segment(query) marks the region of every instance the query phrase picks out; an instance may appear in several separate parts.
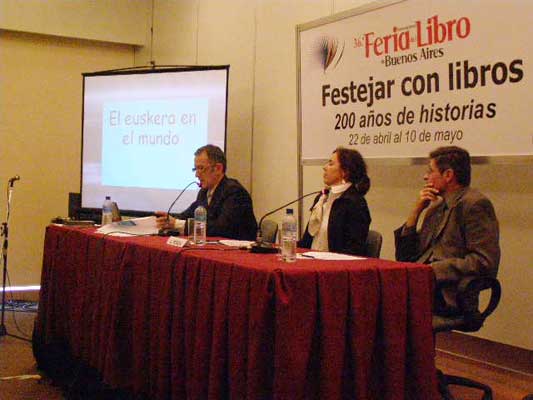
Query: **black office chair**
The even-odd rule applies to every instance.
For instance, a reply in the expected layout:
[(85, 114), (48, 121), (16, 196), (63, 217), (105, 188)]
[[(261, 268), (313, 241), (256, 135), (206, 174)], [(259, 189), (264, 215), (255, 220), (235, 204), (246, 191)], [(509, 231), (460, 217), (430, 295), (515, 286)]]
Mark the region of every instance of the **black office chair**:
[(261, 233), (263, 242), (274, 243), (275, 243), (278, 230), (278, 224), (272, 220), (266, 219), (262, 221), (261, 226)]
[(382, 236), (379, 232), (373, 230), (369, 230), (366, 243), (366, 256), (373, 258), (379, 258), (383, 241)]
[[(496, 278), (486, 277), (467, 277), (460, 280), (457, 290), (457, 311), (450, 313), (450, 316), (433, 315), (433, 329), (434, 333), (456, 330), (466, 332), (474, 332), (479, 330), (482, 326), (485, 320), (494, 310), (498, 305), (501, 295), (501, 287), (499, 282)], [(443, 374), (441, 371), (438, 371), (438, 378), (439, 390), (444, 400), (455, 400), (449, 390), (448, 385), (456, 385), (469, 387), (479, 389), (483, 391), (483, 395), (482, 400), (492, 400), (492, 391), (490, 387), (467, 378)], [(489, 302), (483, 311), (479, 311), (479, 300), (480, 292), (486, 290), (491, 290)]]

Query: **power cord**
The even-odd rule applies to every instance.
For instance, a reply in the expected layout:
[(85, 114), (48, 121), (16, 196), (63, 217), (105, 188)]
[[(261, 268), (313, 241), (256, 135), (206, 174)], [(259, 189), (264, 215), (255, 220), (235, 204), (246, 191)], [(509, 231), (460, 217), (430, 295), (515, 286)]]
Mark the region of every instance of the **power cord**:
[[(14, 307), (11, 310), (12, 317), (15, 325), (16, 329), (21, 336), (20, 336), (9, 334), (7, 335), (17, 338), (31, 343), (32, 342), (31, 337), (31, 335), (29, 335), (21, 329), (19, 325), (16, 317), (16, 313)], [(9, 271), (5, 271), (7, 272), (7, 280), (9, 287), (11, 287), (11, 283), (9, 273)], [(9, 290), (8, 294), (11, 298), (11, 302), (14, 302), (14, 299), (13, 292)]]

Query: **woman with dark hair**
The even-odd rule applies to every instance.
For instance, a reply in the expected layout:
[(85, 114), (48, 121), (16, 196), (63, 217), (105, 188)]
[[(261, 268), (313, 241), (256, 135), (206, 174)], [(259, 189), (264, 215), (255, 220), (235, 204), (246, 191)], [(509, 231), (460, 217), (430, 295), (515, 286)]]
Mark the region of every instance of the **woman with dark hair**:
[(358, 151), (339, 147), (332, 154), (331, 158), (323, 168), (324, 172), (323, 179), (326, 186), (321, 195), (316, 197), (311, 210), (311, 215), (305, 232), (298, 246), (311, 249), (358, 255), (366, 255), (366, 244), (371, 218), (367, 203), (364, 197), (370, 187), (370, 180), (367, 174), (366, 164)]

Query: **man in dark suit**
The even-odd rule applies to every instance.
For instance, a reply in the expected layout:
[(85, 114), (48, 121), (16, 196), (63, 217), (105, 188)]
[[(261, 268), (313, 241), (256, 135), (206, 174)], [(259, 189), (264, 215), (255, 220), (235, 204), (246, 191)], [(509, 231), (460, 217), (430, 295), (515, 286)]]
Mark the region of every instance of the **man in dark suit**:
[(194, 170), (200, 182), (201, 189), (198, 194), (197, 199), (184, 211), (174, 217), (167, 217), (166, 213), (159, 212), (157, 221), (159, 228), (177, 229), (183, 231), (187, 218), (193, 218), (195, 209), (202, 204), (207, 210), (207, 235), (244, 240), (254, 240), (257, 233), (257, 225), (253, 210), (252, 200), (248, 192), (237, 180), (229, 178), (225, 175), (226, 169), (226, 158), (223, 152), (219, 147), (212, 145), (206, 145), (195, 151)]
[[(404, 225), (395, 231), (396, 259), (400, 261), (407, 261), (431, 264), (434, 271), (437, 284), (434, 311), (439, 314), (453, 314), (456, 304), (456, 287), (459, 280), (466, 276), (496, 276), (500, 259), (499, 228), (492, 202), (480, 192), (470, 187), (471, 166), (469, 153), (464, 149), (454, 146), (439, 148), (430, 153), (429, 166), (424, 178), (426, 183)], [(425, 215), (420, 231), (416, 230), (417, 222), (425, 209)]]

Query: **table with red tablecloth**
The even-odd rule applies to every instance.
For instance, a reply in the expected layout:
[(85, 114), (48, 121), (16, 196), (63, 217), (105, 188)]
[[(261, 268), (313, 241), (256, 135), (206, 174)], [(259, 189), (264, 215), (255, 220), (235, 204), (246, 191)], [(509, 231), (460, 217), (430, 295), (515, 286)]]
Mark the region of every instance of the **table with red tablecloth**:
[(153, 399), (412, 399), (428, 400), (437, 398), (431, 311), (433, 276), (429, 266), (374, 259), (339, 261), (300, 259), (293, 263), (284, 263), (274, 254), (256, 254), (218, 244), (194, 248), (168, 246), (164, 237), (111, 237), (96, 233), (94, 228), (51, 226), (46, 229), (39, 309), (34, 335), (42, 350), (48, 345), (61, 343), (75, 359), (97, 370), (106, 385)]

